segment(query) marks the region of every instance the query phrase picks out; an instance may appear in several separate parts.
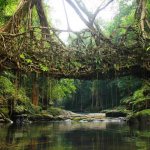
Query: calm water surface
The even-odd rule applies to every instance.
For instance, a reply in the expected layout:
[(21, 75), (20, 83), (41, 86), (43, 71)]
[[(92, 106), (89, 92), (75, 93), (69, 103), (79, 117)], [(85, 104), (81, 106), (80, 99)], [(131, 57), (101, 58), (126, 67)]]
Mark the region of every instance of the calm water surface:
[(0, 125), (0, 150), (150, 150), (150, 129), (133, 129), (125, 124), (119, 123), (104, 123), (106, 122), (100, 123), (101, 122), (89, 123), (86, 122), (82, 123), (60, 122), (50, 122), (52, 123), (32, 124), (24, 126), (6, 125)]

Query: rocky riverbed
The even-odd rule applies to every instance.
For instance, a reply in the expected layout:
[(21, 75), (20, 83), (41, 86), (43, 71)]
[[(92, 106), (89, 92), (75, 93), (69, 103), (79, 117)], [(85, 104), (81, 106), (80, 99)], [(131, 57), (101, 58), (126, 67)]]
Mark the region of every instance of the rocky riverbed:
[[(59, 114), (55, 115), (54, 113), (54, 115), (46, 111), (42, 111), (41, 113), (37, 114), (19, 114), (13, 117), (13, 122), (18, 124), (27, 123), (36, 122), (40, 122), (47, 121), (45, 122), (52, 121), (68, 121), (85, 122), (117, 122), (123, 121), (127, 120), (123, 117), (117, 117), (112, 119), (112, 118), (106, 116), (106, 113), (75, 113), (70, 111), (62, 110)], [(4, 117), (0, 115), (0, 123), (4, 123), (7, 121), (3, 118)]]

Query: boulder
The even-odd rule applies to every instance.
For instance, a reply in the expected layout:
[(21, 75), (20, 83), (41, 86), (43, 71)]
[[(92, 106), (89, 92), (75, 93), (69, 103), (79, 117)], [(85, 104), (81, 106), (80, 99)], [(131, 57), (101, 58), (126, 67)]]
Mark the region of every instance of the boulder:
[(139, 124), (137, 125), (142, 126), (150, 126), (150, 109), (146, 109), (135, 113), (129, 118), (128, 123), (131, 125)]
[(29, 116), (29, 120), (32, 121), (36, 122), (45, 121), (50, 121), (54, 120), (54, 116), (53, 115), (45, 114), (37, 114)]
[(126, 112), (116, 111), (109, 111), (111, 112), (106, 112), (106, 117), (126, 117), (127, 115), (127, 113)]
[(55, 121), (59, 121), (69, 119), (65, 116), (61, 115), (57, 116), (55, 116), (54, 119)]

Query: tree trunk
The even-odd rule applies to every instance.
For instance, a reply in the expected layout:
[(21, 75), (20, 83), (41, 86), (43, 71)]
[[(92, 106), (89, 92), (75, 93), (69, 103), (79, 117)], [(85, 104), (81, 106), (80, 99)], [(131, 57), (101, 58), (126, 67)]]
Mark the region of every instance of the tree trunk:
[(39, 89), (37, 81), (38, 75), (36, 74), (34, 74), (32, 84), (32, 103), (36, 106), (38, 106), (39, 96)]

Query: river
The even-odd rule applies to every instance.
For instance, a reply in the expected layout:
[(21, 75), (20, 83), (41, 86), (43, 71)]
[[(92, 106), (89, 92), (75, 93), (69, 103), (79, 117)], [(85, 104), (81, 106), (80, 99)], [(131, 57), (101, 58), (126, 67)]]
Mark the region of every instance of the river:
[(46, 123), (47, 122), (25, 125), (21, 126), (13, 125), (8, 125), (0, 124), (0, 150), (150, 150), (150, 129), (142, 129), (130, 128), (126, 123), (118, 122), (73, 122), (69, 121), (56, 122), (52, 122)]

